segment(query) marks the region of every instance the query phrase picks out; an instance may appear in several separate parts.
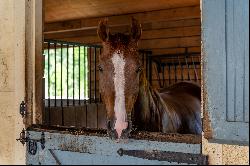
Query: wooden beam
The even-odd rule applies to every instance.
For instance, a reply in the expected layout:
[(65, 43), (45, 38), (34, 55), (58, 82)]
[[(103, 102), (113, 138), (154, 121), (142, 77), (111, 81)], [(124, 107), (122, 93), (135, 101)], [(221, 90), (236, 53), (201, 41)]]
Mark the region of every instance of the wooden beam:
[[(179, 37), (190, 36), (199, 35), (201, 34), (201, 30), (200, 26), (192, 26), (190, 27), (179, 27), (175, 28), (159, 29), (149, 30), (151, 29), (147, 30), (145, 29), (142, 33), (142, 38), (140, 39), (149, 39), (160, 38)], [(69, 38), (76, 37), (87, 38), (90, 36), (92, 36), (92, 38), (97, 37), (97, 35), (96, 30), (87, 30), (83, 31), (78, 31), (62, 33), (48, 34), (44, 37), (47, 39), (56, 39)], [(112, 29), (111, 32), (114, 33), (120, 32), (123, 33), (128, 33), (129, 31), (129, 27), (127, 26), (123, 27), (117, 27), (116, 29)]]
[(161, 29), (151, 30), (143, 31), (141, 39), (149, 39), (166, 38), (178, 37), (195, 36), (199, 36), (201, 34), (201, 30), (200, 26), (193, 26), (191, 27), (185, 27), (173, 28)]
[(141, 40), (139, 43), (139, 48), (142, 49), (147, 49), (162, 48), (166, 48), (183, 47), (189, 47), (200, 46), (201, 44), (201, 40), (200, 36), (194, 36), (190, 37), (183, 37), (175, 38), (159, 39), (145, 40)]
[[(146, 12), (137, 13), (124, 15), (112, 16), (108, 17), (109, 19), (109, 24), (112, 25), (129, 25), (131, 21), (131, 17), (133, 17), (137, 19), (142, 23), (146, 23), (164, 21), (178, 20), (189, 19), (200, 18), (200, 7), (198, 6), (190, 6), (192, 7), (174, 8), (175, 9), (162, 10)], [(93, 27), (91, 28), (97, 27), (99, 20), (103, 18), (101, 17), (96, 17), (98, 18), (79, 19), (75, 20), (50, 23), (45, 24), (45, 32), (52, 31), (64, 30), (73, 29), (86, 28)]]
[[(180, 37), (173, 38), (155, 39), (140, 40), (139, 43), (139, 48), (142, 49), (147, 49), (166, 48), (187, 47), (194, 47), (198, 46), (198, 48), (201, 44), (201, 37), (198, 35), (199, 36)], [(88, 37), (69, 38), (62, 39), (63, 41), (76, 42), (77, 42), (85, 44), (100, 44), (101, 41), (95, 36), (86, 36)]]

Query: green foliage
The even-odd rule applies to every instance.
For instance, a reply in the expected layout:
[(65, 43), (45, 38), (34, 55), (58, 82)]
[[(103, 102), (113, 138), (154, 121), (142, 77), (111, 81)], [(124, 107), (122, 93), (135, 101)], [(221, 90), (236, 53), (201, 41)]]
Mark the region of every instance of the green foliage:
[[(68, 98), (73, 98), (73, 93), (76, 100), (79, 98), (79, 88), (80, 90), (80, 99), (84, 99), (88, 98), (88, 64), (87, 51), (87, 47), (80, 47), (80, 51), (78, 47), (69, 47), (67, 55), (67, 48), (61, 48), (58, 44), (56, 50), (52, 44), (53, 47), (51, 47), (48, 53), (48, 49), (44, 50), (45, 60), (45, 68), (44, 72), (45, 82), (45, 97), (55, 98), (56, 95), (59, 100), (61, 98), (61, 94), (63, 99), (67, 99), (67, 91), (68, 93)], [(67, 82), (68, 84), (68, 90), (67, 87)], [(68, 59), (67, 57), (68, 54)], [(67, 71), (68, 68), (68, 73)]]

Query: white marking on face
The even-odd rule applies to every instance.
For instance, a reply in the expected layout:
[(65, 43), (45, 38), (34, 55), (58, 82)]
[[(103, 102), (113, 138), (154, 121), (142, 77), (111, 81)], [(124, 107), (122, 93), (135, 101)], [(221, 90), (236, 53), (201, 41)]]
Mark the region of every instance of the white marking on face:
[(125, 76), (124, 71), (125, 65), (125, 61), (123, 57), (123, 53), (119, 50), (114, 53), (112, 58), (112, 62), (114, 66), (114, 78), (115, 96), (115, 100), (114, 109), (116, 118), (115, 127), (114, 127), (116, 130), (118, 134), (118, 138), (120, 138), (122, 131), (122, 130), (127, 128), (126, 115), (125, 100), (125, 96), (124, 92), (125, 88)]

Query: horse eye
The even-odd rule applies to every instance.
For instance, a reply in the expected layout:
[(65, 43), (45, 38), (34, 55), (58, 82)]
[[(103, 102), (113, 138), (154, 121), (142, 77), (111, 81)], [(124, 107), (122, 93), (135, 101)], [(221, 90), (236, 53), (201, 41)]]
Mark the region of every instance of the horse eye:
[(103, 67), (102, 69), (101, 65), (98, 65), (98, 70), (101, 72), (103, 72)]
[(142, 69), (143, 68), (139, 67), (138, 68), (136, 71), (136, 73), (138, 73), (142, 71)]

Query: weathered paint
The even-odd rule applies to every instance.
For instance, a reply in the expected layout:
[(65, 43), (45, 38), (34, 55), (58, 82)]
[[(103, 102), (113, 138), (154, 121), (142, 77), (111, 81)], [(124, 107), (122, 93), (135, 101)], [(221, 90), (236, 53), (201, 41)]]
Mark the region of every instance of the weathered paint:
[[(41, 150), (40, 144), (38, 142), (38, 151), (36, 155), (31, 155), (27, 153), (27, 164), (39, 164), (39, 162), (42, 164), (56, 164), (56, 162), (49, 150), (52, 149), (59, 161), (63, 164), (178, 164), (176, 163), (170, 163), (166, 161), (147, 160), (134, 157), (126, 156), (120, 156), (117, 152), (121, 147), (125, 150), (148, 150), (146, 151), (155, 150), (165, 151), (180, 152), (187, 153), (200, 154), (201, 149), (199, 144), (172, 143), (170, 142), (162, 142), (143, 140), (136, 140), (132, 139), (128, 140), (129, 142), (117, 142), (106, 137), (91, 136), (66, 134), (54, 133), (45, 132), (45, 137), (46, 141), (44, 150)], [(39, 139), (41, 135), (41, 132), (33, 131), (29, 131), (30, 135), (30, 138)]]
[(0, 46), (0, 99), (0, 143), (0, 164), (24, 164), (25, 158), (25, 147), (24, 147), (14, 139), (19, 138), (19, 133), (23, 127), (22, 120), (21, 116), (19, 116), (19, 106), (20, 102), (24, 99), (24, 90), (25, 86), (24, 81), (24, 73), (25, 41), (25, 0), (16, 1), (14, 0), (0, 0)]
[(245, 144), (245, 145), (249, 143), (249, 124), (245, 117), (248, 117), (249, 107), (249, 102), (245, 102), (249, 100), (249, 93), (248, 89), (249, 85), (248, 78), (249, 61), (246, 60), (249, 58), (249, 48), (248, 44), (249, 40), (249, 7), (249, 0), (202, 0), (202, 48), (203, 74), (204, 91), (206, 94), (206, 106), (203, 111), (207, 111), (210, 122), (211, 120), (212, 136), (213, 141), (224, 143)]

